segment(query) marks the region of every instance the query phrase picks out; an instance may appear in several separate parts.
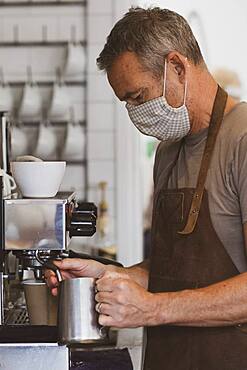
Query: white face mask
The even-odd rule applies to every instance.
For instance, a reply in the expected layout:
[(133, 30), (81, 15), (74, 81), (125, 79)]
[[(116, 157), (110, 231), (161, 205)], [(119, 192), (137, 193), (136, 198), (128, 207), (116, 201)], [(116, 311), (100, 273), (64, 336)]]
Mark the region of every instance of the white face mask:
[(178, 141), (188, 134), (190, 128), (190, 124), (188, 111), (185, 105), (187, 90), (187, 81), (185, 82), (184, 97), (184, 101), (182, 106), (175, 108), (169, 105), (165, 97), (167, 66), (166, 60), (165, 63), (163, 94), (161, 97), (152, 99), (142, 104), (136, 106), (128, 103), (125, 104), (130, 118), (139, 131), (146, 135), (155, 137), (160, 140), (165, 141)]

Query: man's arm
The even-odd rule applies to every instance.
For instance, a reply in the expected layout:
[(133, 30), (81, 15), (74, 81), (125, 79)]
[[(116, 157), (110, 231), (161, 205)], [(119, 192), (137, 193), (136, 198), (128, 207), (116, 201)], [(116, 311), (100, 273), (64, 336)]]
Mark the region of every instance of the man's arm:
[(247, 322), (247, 273), (243, 273), (235, 277), (207, 287), (206, 288), (169, 293), (158, 293), (154, 298), (156, 301), (155, 317), (156, 317), (154, 325), (165, 324), (188, 326), (223, 326), (234, 325)]
[(103, 276), (101, 276), (105, 278), (116, 279), (129, 279), (134, 282), (136, 283), (146, 290), (147, 290), (148, 286), (149, 270), (149, 259), (146, 259), (140, 263), (133, 265), (129, 267), (119, 267), (112, 265), (108, 265), (105, 267), (105, 271)]
[[(161, 313), (157, 314), (157, 319), (158, 323), (163, 323), (188, 326), (219, 326), (234, 325), (247, 322), (247, 273), (242, 273), (233, 278), (209, 286), (201, 289), (190, 290), (178, 292), (156, 294), (158, 311)], [(243, 225), (246, 248), (247, 246), (247, 222)]]
[[(97, 279), (104, 277), (110, 279), (128, 279), (140, 285), (146, 289), (148, 282), (148, 272), (149, 264), (148, 260), (143, 261), (143, 262), (133, 266), (125, 268), (112, 265), (105, 265), (96, 261), (92, 260), (86, 260), (75, 258), (67, 258), (60, 261), (54, 261), (54, 264), (60, 269), (63, 279), (73, 278), (80, 277), (93, 277)], [(57, 291), (58, 283), (56, 275), (53, 271), (49, 270), (45, 270), (45, 274), (47, 285), (51, 288), (52, 294), (57, 295)]]
[(150, 264), (149, 259), (147, 259), (140, 263), (127, 268), (125, 268), (125, 270), (131, 279), (132, 279), (140, 285), (146, 289), (147, 289), (148, 285), (149, 270), (149, 266)]
[[(98, 280), (97, 284), (99, 292), (96, 296), (96, 300), (102, 303), (100, 307), (100, 324), (105, 325), (122, 327), (153, 326), (167, 324), (181, 326), (229, 326), (247, 322), (247, 272), (224, 281), (199, 289), (185, 290), (177, 292), (151, 293), (132, 281), (118, 279), (114, 281), (103, 278)], [(247, 245), (247, 223), (244, 227), (245, 242)]]

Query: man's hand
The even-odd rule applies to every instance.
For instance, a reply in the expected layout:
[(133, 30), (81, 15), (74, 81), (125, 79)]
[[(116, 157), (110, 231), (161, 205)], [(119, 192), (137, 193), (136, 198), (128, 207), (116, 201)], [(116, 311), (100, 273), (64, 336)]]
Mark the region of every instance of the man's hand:
[(100, 314), (99, 319), (99, 323), (104, 326), (112, 326), (121, 328), (126, 327), (138, 327), (142, 326), (155, 325), (155, 317), (157, 310), (155, 295), (147, 291), (141, 286), (129, 278), (121, 278), (110, 276), (104, 276), (96, 281), (96, 287), (98, 292), (95, 297), (97, 302), (96, 309)]
[[(99, 323), (106, 326), (125, 327), (137, 327), (145, 325), (151, 325), (155, 323), (154, 305), (155, 307), (154, 295), (148, 292), (134, 280), (132, 274), (129, 273), (129, 269), (117, 267), (112, 265), (105, 265), (93, 260), (86, 260), (74, 258), (67, 258), (61, 261), (54, 261), (54, 263), (60, 270), (63, 279), (82, 277), (92, 277), (96, 279), (96, 287), (98, 292), (95, 297), (97, 302), (96, 309), (100, 307)], [(47, 284), (50, 288), (53, 295), (57, 295), (58, 283), (55, 272), (46, 269), (45, 274)]]
[[(63, 279), (66, 279), (80, 277), (88, 277), (99, 278), (103, 276), (106, 270), (106, 266), (96, 261), (90, 260), (86, 260), (75, 258), (67, 258), (60, 261), (53, 261), (55, 265), (59, 268)], [(58, 281), (54, 272), (50, 270), (45, 270), (45, 276), (47, 284), (51, 289), (52, 295), (57, 295)]]
[[(105, 265), (96, 261), (92, 260), (75, 258), (67, 258), (60, 261), (53, 261), (55, 265), (59, 268), (63, 279), (66, 279), (80, 277), (92, 277), (96, 279), (103, 277), (103, 276), (115, 278), (123, 277), (128, 278), (128, 275), (124, 268), (117, 267), (112, 265)], [(51, 290), (52, 294), (56, 296), (57, 294), (58, 281), (55, 273), (50, 270), (45, 270), (45, 276), (47, 284)]]

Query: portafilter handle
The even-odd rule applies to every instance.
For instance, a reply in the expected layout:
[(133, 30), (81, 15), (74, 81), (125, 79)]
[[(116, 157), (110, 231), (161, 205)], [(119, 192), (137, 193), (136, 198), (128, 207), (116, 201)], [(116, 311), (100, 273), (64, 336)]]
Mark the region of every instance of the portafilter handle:
[(38, 249), (35, 254), (37, 260), (41, 265), (44, 268), (49, 269), (55, 272), (58, 280), (60, 283), (63, 280), (62, 277), (61, 273), (58, 267), (54, 264), (52, 260), (46, 260), (46, 261), (41, 258), (39, 254), (39, 253)]
[(45, 268), (51, 270), (55, 272), (59, 283), (63, 281), (63, 279), (60, 271), (58, 267), (51, 261), (48, 261), (43, 264), (44, 269)]

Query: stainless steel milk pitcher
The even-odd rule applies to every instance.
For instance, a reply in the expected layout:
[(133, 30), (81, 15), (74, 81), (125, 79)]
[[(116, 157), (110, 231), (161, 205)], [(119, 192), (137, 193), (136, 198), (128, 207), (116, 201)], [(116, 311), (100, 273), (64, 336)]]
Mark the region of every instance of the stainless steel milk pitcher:
[(68, 344), (79, 343), (87, 343), (102, 340), (106, 337), (106, 330), (98, 324), (98, 314), (95, 309), (96, 302), (95, 299), (95, 278), (83, 278), (76, 278), (63, 280), (59, 285), (59, 295), (58, 318), (58, 322), (59, 342)]

